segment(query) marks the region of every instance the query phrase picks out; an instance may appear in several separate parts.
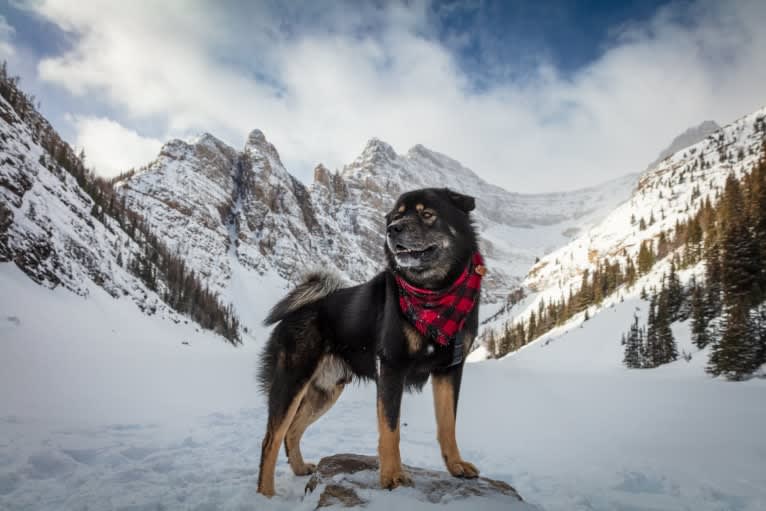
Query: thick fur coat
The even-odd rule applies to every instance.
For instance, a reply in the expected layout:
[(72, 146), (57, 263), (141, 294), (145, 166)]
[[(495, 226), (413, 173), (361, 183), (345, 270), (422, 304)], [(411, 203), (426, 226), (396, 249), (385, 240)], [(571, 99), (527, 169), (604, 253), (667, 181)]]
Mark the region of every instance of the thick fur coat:
[[(465, 324), (452, 345), (441, 346), (417, 332), (400, 311), (396, 275), (421, 288), (435, 290), (447, 288), (463, 272), (478, 249), (478, 241), (469, 216), (475, 205), (474, 198), (446, 189), (422, 189), (403, 194), (386, 217), (386, 268), (365, 284), (346, 287), (335, 274), (324, 272), (311, 273), (272, 309), (265, 322), (275, 325), (260, 360), (259, 379), (262, 391), (268, 396), (268, 418), (266, 434), (262, 444), (258, 491), (266, 495), (274, 495), (274, 472), (280, 446), (284, 444), (289, 463), (296, 475), (307, 475), (316, 468), (303, 460), (300, 449), (302, 433), (335, 403), (346, 384), (355, 379), (376, 381), (381, 485), (390, 489), (412, 482), (402, 468), (399, 447), (399, 413), (404, 390), (422, 389), (430, 376), (434, 394), (438, 441), (448, 470), (457, 477), (477, 477), (478, 469), (460, 457), (455, 437), (455, 422), (464, 358), (478, 331), (478, 303), (469, 313)], [(463, 351), (455, 364), (456, 342)]]

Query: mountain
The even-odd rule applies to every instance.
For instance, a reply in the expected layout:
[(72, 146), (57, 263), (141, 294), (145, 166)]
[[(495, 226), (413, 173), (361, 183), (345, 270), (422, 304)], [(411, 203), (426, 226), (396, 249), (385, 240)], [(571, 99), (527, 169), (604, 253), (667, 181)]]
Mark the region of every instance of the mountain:
[(0, 262), (12, 262), (35, 282), (50, 288), (60, 286), (87, 298), (92, 282), (117, 299), (128, 296), (146, 314), (158, 314), (177, 322), (193, 320), (205, 328), (214, 329), (232, 342), (239, 342), (238, 323), (232, 312), (192, 274), (188, 272), (182, 259), (169, 251), (155, 232), (148, 228), (143, 218), (117, 198), (109, 184), (93, 175), (85, 166), (83, 156), (78, 156), (34, 107), (32, 100), (17, 88), (17, 80), (8, 76), (4, 65), (0, 70)]
[[(353, 239), (341, 234), (336, 225), (322, 218), (312, 202), (309, 189), (285, 170), (278, 153), (258, 129), (249, 135), (243, 150), (237, 151), (211, 135), (205, 134), (191, 141), (173, 140), (164, 145), (158, 157), (147, 166), (118, 180), (114, 186), (129, 208), (140, 213), (171, 249), (183, 255), (187, 264), (217, 292), (229, 297), (241, 279), (273, 278), (276, 289), (299, 276), (302, 269), (317, 266), (336, 268), (352, 280), (360, 280), (374, 271), (374, 264), (358, 252)], [(232, 301), (245, 297), (246, 289)], [(263, 286), (258, 285), (251, 293), (259, 292)]]
[[(503, 336), (508, 325), (521, 326), (529, 330), (533, 314), (537, 318), (547, 305), (567, 302), (572, 295), (576, 297), (584, 281), (607, 265), (617, 265), (623, 274), (631, 265), (635, 270), (641, 263), (638, 253), (646, 246), (654, 257), (673, 253), (671, 239), (679, 225), (693, 217), (707, 201), (715, 203), (729, 175), (741, 178), (764, 156), (763, 147), (766, 130), (766, 108), (762, 108), (709, 135), (702, 140), (667, 157), (640, 177), (637, 188), (630, 199), (617, 207), (600, 222), (565, 245), (548, 254), (530, 269), (519, 290), (509, 295), (504, 306), (488, 322), (483, 336), (485, 340), (492, 336)], [(576, 325), (604, 308), (571, 303), (570, 316), (559, 318), (558, 325), (566, 323), (569, 317)], [(648, 270), (644, 278), (653, 286), (662, 281), (662, 275), (670, 269), (667, 261)], [(638, 293), (626, 285), (617, 287), (611, 300)], [(535, 340), (527, 334), (523, 344)]]
[(77, 158), (61, 141), (56, 157), (40, 145), (39, 134), (52, 129), (42, 117), (34, 117), (33, 123), (23, 119), (4, 97), (0, 97), (0, 218), (0, 261), (12, 261), (37, 283), (52, 288), (60, 285), (79, 295), (88, 295), (88, 281), (96, 282), (114, 297), (129, 296), (146, 309), (154, 309), (162, 304), (158, 297), (127, 271), (124, 264), (118, 264), (118, 260), (127, 260), (130, 255), (139, 251), (135, 243), (109, 219), (104, 222), (98, 221), (92, 214), (95, 203), (79, 184), (76, 178), (58, 162)]
[(720, 127), (715, 121), (707, 120), (696, 126), (691, 127), (681, 134), (674, 138), (670, 145), (660, 152), (658, 156), (648, 167), (650, 169), (654, 167), (666, 158), (683, 149), (699, 142), (720, 129)]
[(188, 264), (213, 288), (236, 304), (248, 290), (233, 291), (237, 279), (254, 279), (267, 275), (290, 282), (299, 276), (302, 269), (318, 266), (335, 269), (353, 283), (368, 279), (383, 266), (383, 217), (401, 192), (418, 187), (449, 186), (478, 197), (475, 219), (482, 236), (482, 248), (491, 266), (484, 297), (486, 302), (497, 301), (509, 287), (516, 286), (534, 261), (604, 215), (630, 193), (638, 176), (627, 176), (598, 187), (567, 193), (527, 195), (511, 193), (488, 183), (455, 160), (419, 145), (400, 156), (390, 145), (378, 139), (371, 139), (356, 160), (334, 172), (321, 165), (316, 166), (313, 184), (305, 186), (285, 169), (278, 152), (259, 129), (253, 131), (240, 151), (207, 134), (190, 141), (175, 140), (167, 142), (156, 159), (136, 172), (128, 173), (116, 182), (117, 191), (129, 207), (141, 214), (171, 249), (183, 254)]

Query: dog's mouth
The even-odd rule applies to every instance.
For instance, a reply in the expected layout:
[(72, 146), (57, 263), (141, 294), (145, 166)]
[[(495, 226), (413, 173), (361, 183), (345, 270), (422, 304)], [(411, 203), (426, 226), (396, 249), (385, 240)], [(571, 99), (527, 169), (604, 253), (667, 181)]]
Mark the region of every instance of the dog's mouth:
[(404, 256), (410, 257), (416, 259), (421, 259), (429, 256), (436, 252), (438, 246), (434, 244), (429, 245), (424, 248), (413, 248), (404, 246), (400, 244), (396, 244), (395, 249), (395, 254), (397, 257)]
[(397, 243), (393, 246), (394, 257), (398, 266), (402, 268), (408, 268), (412, 270), (423, 267), (431, 262), (435, 259), (438, 252), (438, 246), (435, 244), (430, 244), (426, 246), (410, 247)]

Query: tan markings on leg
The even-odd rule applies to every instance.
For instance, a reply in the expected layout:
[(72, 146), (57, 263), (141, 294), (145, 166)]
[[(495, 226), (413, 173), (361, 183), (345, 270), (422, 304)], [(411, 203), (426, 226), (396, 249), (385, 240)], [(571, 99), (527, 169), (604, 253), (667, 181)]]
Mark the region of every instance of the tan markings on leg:
[(405, 338), (407, 342), (408, 350), (410, 354), (414, 354), (420, 351), (422, 348), (424, 340), (420, 333), (408, 324), (404, 323), (404, 327), (403, 327)]
[(379, 444), (378, 449), (379, 455), (380, 475), (381, 487), (391, 490), (401, 485), (408, 486), (412, 486), (412, 481), (409, 475), (402, 468), (399, 448), (400, 436), (400, 429), (398, 420), (394, 431), (391, 430), (386, 417), (382, 401), (378, 398), (377, 408), (379, 439)]
[(462, 460), (457, 444), (455, 429), (456, 421), (454, 405), (454, 390), (449, 376), (432, 376), (432, 385), (434, 397), (435, 412), (437, 425), (437, 437), (445, 464), (449, 472), (454, 476), (458, 477), (475, 478), (479, 473), (478, 469), (471, 463)]
[(295, 475), (299, 476), (308, 475), (314, 472), (317, 467), (313, 464), (304, 462), (300, 447), (300, 442), (303, 434), (308, 427), (330, 409), (337, 400), (342, 392), (345, 385), (339, 384), (329, 391), (317, 388), (314, 383), (310, 384), (294, 418), (288, 429), (285, 439), (285, 449), (289, 463)]
[(288, 429), (307, 390), (308, 384), (306, 384), (300, 390), (291, 403), (281, 421), (277, 424), (273, 424), (269, 421), (267, 432), (262, 445), (261, 464), (259, 476), (258, 492), (269, 497), (275, 494), (274, 484), (275, 468), (280, 447)]
[(463, 346), (463, 357), (465, 358), (470, 352), (471, 347), (474, 341), (474, 336), (468, 333), (463, 332), (462, 336)]

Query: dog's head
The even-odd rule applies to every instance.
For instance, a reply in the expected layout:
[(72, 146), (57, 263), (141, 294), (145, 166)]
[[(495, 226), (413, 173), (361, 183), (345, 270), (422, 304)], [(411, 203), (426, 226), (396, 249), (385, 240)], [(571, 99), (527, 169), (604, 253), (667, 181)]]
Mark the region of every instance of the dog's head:
[(465, 267), (478, 244), (469, 213), (475, 208), (475, 198), (446, 189), (427, 188), (404, 193), (399, 198), (393, 208), (386, 216), (386, 238), (385, 249), (388, 263), (391, 270), (401, 275), (412, 284), (431, 289), (441, 288), (456, 278)]

